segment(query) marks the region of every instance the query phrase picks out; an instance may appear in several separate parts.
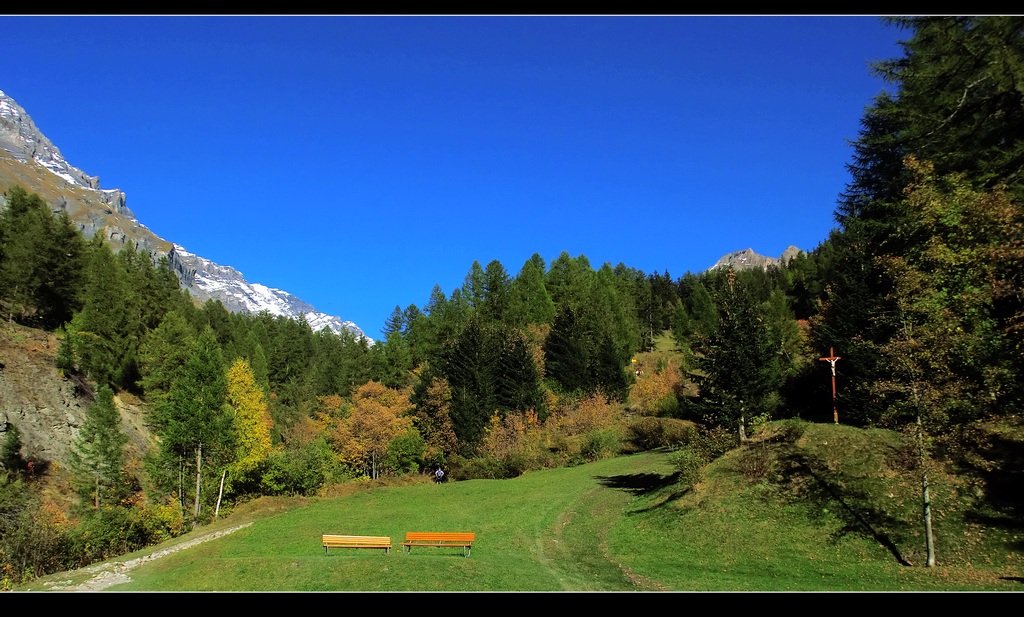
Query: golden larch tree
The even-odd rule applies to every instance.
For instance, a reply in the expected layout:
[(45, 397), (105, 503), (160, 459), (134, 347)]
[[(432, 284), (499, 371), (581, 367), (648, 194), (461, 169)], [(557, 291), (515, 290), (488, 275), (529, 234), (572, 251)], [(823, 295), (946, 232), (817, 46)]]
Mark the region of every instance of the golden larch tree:
[(412, 426), (412, 419), (409, 414), (413, 408), (407, 394), (385, 386), (379, 382), (371, 381), (359, 387), (353, 394), (351, 413), (341, 421), (338, 433), (344, 435), (341, 457), (348, 464), (361, 470), (372, 478), (380, 477), (389, 442)]
[(257, 383), (247, 360), (238, 358), (227, 372), (227, 401), (232, 410), (232, 419), (236, 440), (235, 460), (231, 467), (231, 477), (236, 482), (244, 479), (264, 461), (271, 453), (273, 448), (271, 438), (272, 421), (269, 412), (267, 398)]

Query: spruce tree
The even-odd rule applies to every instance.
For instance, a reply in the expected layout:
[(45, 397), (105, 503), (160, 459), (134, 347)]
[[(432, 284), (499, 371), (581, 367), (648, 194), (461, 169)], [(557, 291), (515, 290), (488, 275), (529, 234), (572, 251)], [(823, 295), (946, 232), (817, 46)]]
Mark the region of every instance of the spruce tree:
[(744, 440), (747, 421), (758, 415), (770, 415), (772, 409), (767, 399), (782, 384), (778, 361), (765, 320), (753, 293), (736, 280), (735, 272), (730, 269), (721, 276), (714, 289), (713, 295), (719, 308), (719, 323), (714, 333), (700, 340), (698, 346), (697, 366), (702, 371), (697, 380), (699, 388), (697, 407), (708, 423), (738, 430), (739, 439)]
[(510, 324), (522, 327), (528, 324), (551, 324), (554, 318), (555, 306), (546, 288), (545, 279), (544, 262), (537, 253), (525, 262), (516, 277), (511, 281), (509, 289), (507, 320)]
[[(160, 406), (158, 418), (163, 462), (173, 468), (180, 464), (191, 467), (195, 475), (192, 512), (193, 520), (198, 520), (201, 512), (204, 467), (227, 460), (232, 448), (231, 419), (225, 408), (227, 388), (226, 373), (222, 353), (212, 329), (207, 327), (198, 336), (191, 347), (189, 357), (172, 384), (167, 398)], [(181, 487), (182, 497), (189, 490)]]
[(484, 292), (480, 308), (485, 319), (494, 322), (499, 322), (505, 319), (508, 309), (511, 280), (503, 265), (497, 260), (492, 260), (487, 265), (484, 271)]
[(108, 504), (116, 503), (123, 495), (124, 482), (121, 477), (125, 464), (124, 448), (128, 440), (121, 428), (120, 416), (114, 404), (112, 391), (109, 386), (103, 385), (98, 390), (96, 401), (87, 408), (84, 422), (74, 441), (71, 456), (71, 467), (76, 476), (83, 500), (91, 503), (94, 509), (99, 509), (102, 503)]

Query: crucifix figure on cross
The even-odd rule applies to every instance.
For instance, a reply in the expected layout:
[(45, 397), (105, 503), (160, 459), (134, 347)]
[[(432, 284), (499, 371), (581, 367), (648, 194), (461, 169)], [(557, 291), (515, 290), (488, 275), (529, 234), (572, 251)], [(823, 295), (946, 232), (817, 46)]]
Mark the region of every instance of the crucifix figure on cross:
[(832, 378), (832, 392), (833, 406), (834, 422), (838, 424), (838, 415), (836, 405), (836, 383), (835, 378), (836, 374), (835, 370), (837, 361), (842, 358), (835, 355), (834, 348), (830, 348), (830, 356), (818, 358), (822, 361), (827, 361), (830, 363)]

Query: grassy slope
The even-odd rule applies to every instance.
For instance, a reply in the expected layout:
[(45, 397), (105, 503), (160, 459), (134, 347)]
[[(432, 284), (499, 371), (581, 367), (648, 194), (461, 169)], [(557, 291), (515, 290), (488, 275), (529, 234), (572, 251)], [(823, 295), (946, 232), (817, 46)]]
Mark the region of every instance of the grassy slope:
[[(257, 516), (255, 524), (230, 535), (150, 562), (130, 572), (132, 582), (109, 588), (115, 591), (643, 591), (993, 590), (1024, 591), (1021, 518), (1003, 518), (1000, 526), (971, 523), (986, 509), (975, 485), (937, 469), (931, 470), (939, 568), (923, 568), (919, 491), (914, 473), (901, 467), (903, 449), (897, 433), (809, 423), (786, 437), (780, 433), (721, 458), (707, 469), (704, 481), (691, 489), (675, 483), (668, 453), (654, 452), (601, 461), (580, 467), (532, 472), (514, 480), (489, 480), (374, 488)], [(372, 550), (336, 550), (326, 557), (318, 539), (322, 533), (389, 535), (397, 546), (408, 530), (476, 531), (478, 542), (468, 560), (456, 549), (422, 549), (410, 554)], [(239, 510), (220, 523), (233, 526), (253, 515)], [(763, 477), (749, 471), (767, 459), (773, 462)]]

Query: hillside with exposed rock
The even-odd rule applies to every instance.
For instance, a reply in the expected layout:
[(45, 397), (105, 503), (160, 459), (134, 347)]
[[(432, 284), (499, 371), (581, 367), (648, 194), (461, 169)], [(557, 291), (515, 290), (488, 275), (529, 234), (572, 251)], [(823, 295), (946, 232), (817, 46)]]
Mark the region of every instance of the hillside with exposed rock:
[(218, 264), (187, 251), (184, 247), (159, 237), (138, 220), (127, 206), (127, 195), (118, 189), (101, 189), (99, 177), (89, 175), (68, 163), (59, 150), (38, 128), (27, 113), (12, 99), (0, 91), (0, 209), (6, 204), (3, 192), (15, 184), (44, 198), (54, 212), (65, 211), (87, 239), (101, 232), (113, 251), (128, 246), (148, 252), (156, 261), (165, 256), (177, 274), (182, 285), (199, 303), (211, 299), (218, 300), (230, 311), (254, 314), (265, 311), (272, 315), (298, 318), (301, 314), (315, 331), (326, 327), (336, 333), (348, 332), (372, 342), (354, 322), (323, 313), (288, 292), (247, 281), (242, 273), (229, 266)]

